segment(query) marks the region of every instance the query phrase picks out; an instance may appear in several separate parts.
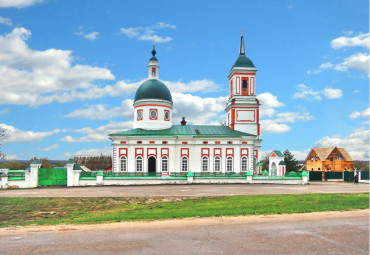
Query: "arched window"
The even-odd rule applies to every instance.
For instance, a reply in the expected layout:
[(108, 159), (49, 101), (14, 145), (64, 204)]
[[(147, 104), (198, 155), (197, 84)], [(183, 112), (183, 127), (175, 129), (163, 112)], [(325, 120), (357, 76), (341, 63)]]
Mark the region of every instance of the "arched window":
[(247, 93), (248, 91), (248, 81), (247, 80), (243, 80), (242, 85), (242, 91), (243, 93)]
[(242, 172), (246, 172), (248, 168), (247, 167), (247, 156), (246, 158), (245, 156), (241, 158), (241, 170)]
[(162, 172), (167, 172), (168, 170), (168, 159), (165, 155), (163, 158), (162, 156)]
[(136, 171), (138, 172), (142, 172), (143, 170), (143, 158), (140, 156), (139, 155), (136, 159)]
[(221, 158), (218, 156), (217, 155), (214, 159), (214, 172), (220, 172), (221, 170)]
[(120, 171), (126, 172), (127, 170), (127, 158), (124, 156), (123, 155), (120, 159)]
[(187, 172), (188, 170), (188, 158), (186, 157), (182, 157), (181, 162), (181, 171), (183, 172)]
[(233, 159), (230, 155), (228, 158), (227, 156), (226, 163), (226, 171), (228, 172), (232, 172), (233, 170)]
[(204, 156), (202, 159), (202, 171), (207, 172), (208, 170), (208, 163), (209, 161), (207, 156)]
[(152, 68), (152, 76), (155, 77), (156, 75), (156, 69), (154, 68)]

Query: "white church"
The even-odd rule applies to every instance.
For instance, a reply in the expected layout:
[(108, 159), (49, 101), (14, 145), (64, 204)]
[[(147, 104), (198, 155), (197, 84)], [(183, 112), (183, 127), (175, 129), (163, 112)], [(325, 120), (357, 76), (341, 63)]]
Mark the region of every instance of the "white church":
[(226, 115), (226, 126), (220, 125), (187, 125), (184, 116), (181, 125), (172, 125), (172, 112), (174, 105), (170, 91), (164, 83), (159, 80), (159, 64), (154, 46), (148, 67), (148, 79), (140, 85), (136, 92), (134, 102), (134, 129), (111, 134), (109, 136), (112, 141), (112, 172), (153, 173), (169, 174), (174, 173), (186, 173), (190, 171), (194, 173), (241, 173), (249, 171), (256, 174), (261, 171), (259, 164), (259, 154), (261, 146), (259, 116), (259, 110), (260, 104), (256, 96), (256, 74), (257, 70), (253, 63), (245, 54), (243, 34), (241, 38), (239, 55), (228, 74), (229, 88), (229, 98), (225, 107)]

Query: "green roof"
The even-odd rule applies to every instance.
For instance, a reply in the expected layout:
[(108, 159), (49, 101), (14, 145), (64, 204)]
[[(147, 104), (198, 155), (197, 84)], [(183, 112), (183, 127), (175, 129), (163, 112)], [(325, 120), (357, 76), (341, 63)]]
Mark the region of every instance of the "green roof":
[(168, 101), (172, 103), (172, 97), (170, 91), (164, 83), (156, 79), (149, 79), (140, 85), (140, 86), (137, 90), (135, 96), (135, 102), (140, 100), (147, 99), (155, 99), (164, 100)]
[(286, 165), (284, 161), (280, 161), (279, 165)]
[(79, 164), (74, 164), (73, 169), (74, 170), (83, 170)]
[(36, 159), (32, 161), (31, 164), (42, 164), (42, 162), (37, 159)]
[(281, 151), (277, 150), (272, 151), (279, 157), (284, 157), (284, 155)]
[(147, 130), (138, 128), (120, 132), (109, 135), (112, 136), (132, 136), (165, 137), (178, 137), (183, 136), (206, 137), (231, 137), (254, 136), (251, 134), (242, 132), (234, 130), (226, 126), (204, 125), (173, 125), (170, 129), (156, 130)]
[(72, 158), (68, 160), (67, 164), (75, 164), (75, 162)]
[(152, 56), (149, 61), (158, 61), (158, 59), (154, 56)]
[(232, 67), (232, 69), (235, 67), (240, 67), (255, 68), (255, 67), (253, 63), (249, 58), (244, 55), (240, 54), (236, 61)]
[(258, 161), (257, 166), (262, 166), (263, 165), (260, 161), (259, 163)]

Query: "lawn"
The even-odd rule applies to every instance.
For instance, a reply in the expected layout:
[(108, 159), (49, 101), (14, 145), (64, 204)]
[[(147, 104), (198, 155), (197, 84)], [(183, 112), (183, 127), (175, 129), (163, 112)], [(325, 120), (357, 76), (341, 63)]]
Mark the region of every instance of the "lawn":
[(361, 194), (314, 194), (280, 195), (238, 196), (225, 197), (192, 199), (188, 198), (120, 198), (116, 197), (108, 198), (0, 198), (0, 227), (32, 225), (79, 224), (90, 224), (126, 221), (142, 221), (194, 217), (203, 217), (249, 215), (302, 213), (324, 211), (337, 211), (369, 208), (369, 193)]

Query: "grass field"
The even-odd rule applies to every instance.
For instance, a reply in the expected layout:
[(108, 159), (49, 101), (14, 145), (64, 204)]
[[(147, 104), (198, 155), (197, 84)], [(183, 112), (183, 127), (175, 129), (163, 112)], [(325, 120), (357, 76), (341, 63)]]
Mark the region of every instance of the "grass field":
[(228, 216), (245, 215), (302, 213), (310, 212), (364, 209), (369, 209), (369, 193), (363, 194), (314, 194), (280, 195), (239, 196), (210, 198), (188, 199), (180, 198), (0, 198), (0, 227), (32, 225), (79, 224), (89, 224), (126, 221), (140, 221), (194, 217)]

